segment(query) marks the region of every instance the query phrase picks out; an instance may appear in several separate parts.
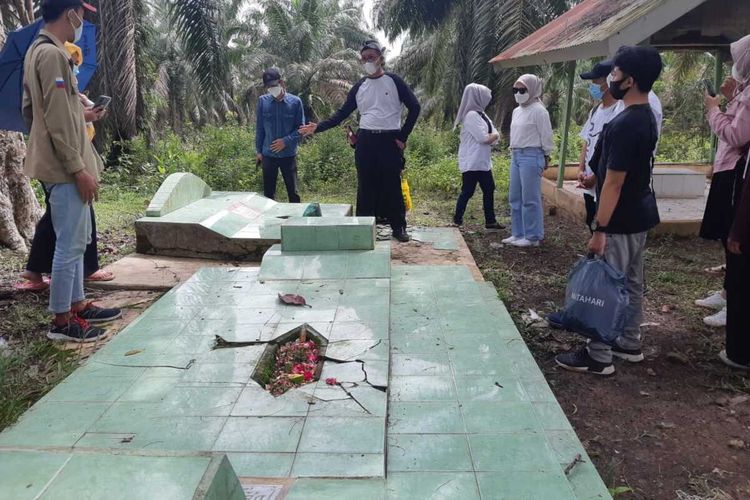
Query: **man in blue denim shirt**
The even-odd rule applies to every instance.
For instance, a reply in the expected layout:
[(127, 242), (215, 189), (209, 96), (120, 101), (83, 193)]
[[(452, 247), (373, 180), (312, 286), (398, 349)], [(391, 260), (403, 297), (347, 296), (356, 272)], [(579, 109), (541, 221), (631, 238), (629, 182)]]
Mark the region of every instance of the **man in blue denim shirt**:
[(296, 154), (301, 136), (297, 129), (305, 123), (302, 101), (296, 96), (286, 92), (285, 84), (278, 70), (273, 68), (265, 71), (262, 78), (267, 93), (259, 98), (256, 114), (257, 118), (256, 131), (256, 150), (258, 162), (262, 163), (264, 194), (267, 198), (274, 199), (279, 169), (281, 170), (290, 203), (300, 203), (300, 198), (297, 188), (297, 175)]

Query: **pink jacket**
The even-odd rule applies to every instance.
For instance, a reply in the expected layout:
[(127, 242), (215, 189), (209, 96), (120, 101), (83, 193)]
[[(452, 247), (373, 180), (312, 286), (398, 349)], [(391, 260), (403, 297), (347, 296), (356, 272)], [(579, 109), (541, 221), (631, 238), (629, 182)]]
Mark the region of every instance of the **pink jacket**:
[(742, 155), (743, 149), (750, 141), (750, 108), (747, 101), (741, 99), (739, 95), (728, 104), (726, 112), (722, 113), (718, 108), (713, 108), (708, 114), (708, 121), (712, 130), (719, 139), (716, 156), (713, 166), (714, 173), (732, 170)]

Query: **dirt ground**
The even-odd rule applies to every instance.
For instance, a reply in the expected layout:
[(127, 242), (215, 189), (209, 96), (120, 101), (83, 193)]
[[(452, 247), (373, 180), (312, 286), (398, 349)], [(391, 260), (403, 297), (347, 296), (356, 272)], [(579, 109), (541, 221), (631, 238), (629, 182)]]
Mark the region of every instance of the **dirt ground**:
[(573, 334), (542, 328), (527, 327), (521, 316), (531, 308), (543, 316), (562, 303), (568, 270), (585, 248), (588, 230), (561, 217), (546, 217), (546, 243), (539, 248), (521, 250), (499, 244), (505, 233), (486, 233), (480, 225), (463, 227), (464, 236), (485, 278), (495, 283), (561, 404), (609, 487), (626, 492), (617, 498), (660, 499), (750, 499), (750, 379), (730, 370), (719, 362), (716, 355), (723, 346), (724, 329), (711, 329), (701, 322), (703, 315), (712, 314), (693, 305), (693, 300), (721, 287), (721, 277), (706, 273), (704, 269), (721, 263), (722, 255), (719, 245), (699, 240), (662, 237), (648, 242), (646, 270), (648, 283), (645, 322), (651, 325), (644, 329), (646, 361), (638, 365), (616, 363), (616, 374), (609, 378), (570, 373), (555, 367), (553, 355), (581, 345), (582, 340)]

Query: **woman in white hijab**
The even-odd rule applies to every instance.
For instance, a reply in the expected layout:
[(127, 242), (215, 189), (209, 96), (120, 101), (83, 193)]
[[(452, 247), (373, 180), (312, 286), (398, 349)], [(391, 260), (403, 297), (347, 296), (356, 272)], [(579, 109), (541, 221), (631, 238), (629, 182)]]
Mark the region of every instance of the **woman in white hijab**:
[(533, 74), (524, 74), (515, 83), (513, 87), (514, 97), (519, 106), (513, 110), (510, 132), (510, 145), (512, 156), (510, 177), (509, 200), (511, 208), (512, 232), (511, 236), (503, 240), (504, 243), (520, 247), (538, 246), (544, 237), (543, 209), (541, 191), (541, 178), (554, 146), (553, 135), (549, 114), (541, 101), (543, 86), (541, 79)]
[(456, 225), (461, 225), (466, 207), (476, 188), (478, 183), (483, 193), (483, 204), (485, 219), (485, 228), (490, 229), (500, 229), (504, 227), (496, 222), (494, 207), (494, 193), (495, 185), (492, 173), (491, 147), (499, 141), (499, 134), (494, 125), (484, 111), (490, 102), (492, 97), (491, 90), (483, 85), (473, 83), (466, 86), (455, 122), (454, 129), (461, 124), (460, 142), (458, 158), (459, 168), (462, 174), (462, 189), (457, 201), (456, 208), (453, 220)]
[[(728, 180), (725, 187), (720, 189), (712, 184), (711, 191), (719, 190), (721, 194), (713, 197), (712, 204), (723, 202), (723, 220), (720, 234), (726, 245), (726, 273), (725, 278), (726, 308), (717, 314), (726, 324), (726, 349), (720, 352), (719, 357), (728, 366), (739, 369), (750, 370), (750, 315), (747, 310), (750, 298), (750, 175), (748, 175), (750, 134), (750, 34), (732, 44), (730, 48), (733, 61), (732, 76), (736, 85), (730, 92), (724, 89), (732, 97), (725, 113), (719, 108), (720, 98), (706, 94), (704, 98), (710, 127), (725, 147), (717, 153), (717, 157), (732, 173), (726, 176)], [(720, 171), (717, 175), (725, 175)]]

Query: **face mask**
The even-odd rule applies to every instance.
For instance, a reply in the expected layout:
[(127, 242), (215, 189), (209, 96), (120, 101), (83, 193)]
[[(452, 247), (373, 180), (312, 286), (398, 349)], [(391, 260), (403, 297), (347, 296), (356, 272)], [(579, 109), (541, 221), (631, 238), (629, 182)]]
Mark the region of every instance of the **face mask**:
[(731, 72), (732, 78), (739, 83), (742, 83), (742, 79), (739, 74), (736, 64), (733, 64)]
[(589, 86), (589, 93), (591, 97), (595, 100), (601, 100), (603, 97), (604, 93), (600, 85), (593, 83), (592, 82)]
[(630, 88), (622, 90), (620, 87), (626, 78), (616, 81), (615, 81), (610, 74), (607, 78), (610, 94), (617, 100), (622, 100), (630, 89)]
[(281, 94), (283, 89), (279, 86), (275, 86), (273, 87), (268, 88), (267, 92), (272, 96), (277, 99)]
[[(71, 26), (73, 27), (75, 31), (74, 42), (75, 43), (79, 42), (82, 37), (83, 33), (83, 20), (78, 16), (76, 12), (72, 11), (68, 11), (72, 13), (74, 13), (73, 14), (79, 22), (79, 24), (77, 28), (71, 21)], [(69, 19), (70, 21), (70, 16)]]
[(73, 68), (73, 73), (77, 78), (78, 74), (79, 76), (80, 70), (78, 65), (74, 65)]
[(527, 92), (523, 94), (517, 93), (513, 95), (515, 99), (518, 104), (522, 104), (526, 103), (529, 99), (530, 97), (528, 92)]
[(378, 72), (378, 68), (379, 69), (377, 64), (373, 62), (366, 62), (364, 65), (364, 69), (367, 74), (369, 75), (373, 75)]

